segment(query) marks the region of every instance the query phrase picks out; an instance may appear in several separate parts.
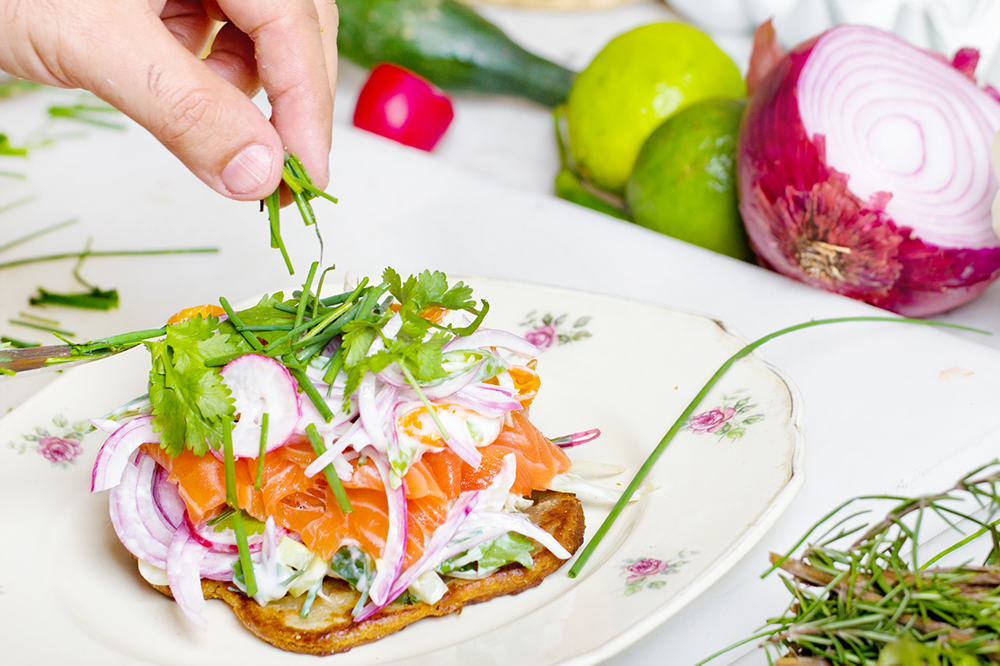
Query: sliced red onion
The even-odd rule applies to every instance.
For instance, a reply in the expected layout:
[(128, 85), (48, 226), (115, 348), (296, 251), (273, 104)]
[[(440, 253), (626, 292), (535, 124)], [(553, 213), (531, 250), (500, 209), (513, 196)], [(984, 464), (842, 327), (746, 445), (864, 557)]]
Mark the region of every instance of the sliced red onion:
[(201, 566), (207, 550), (205, 547), (192, 538), (186, 524), (182, 524), (176, 532), (169, 546), (166, 568), (171, 593), (185, 615), (200, 629), (207, 630), (207, 622), (202, 614), (206, 604), (201, 585)]
[(111, 435), (122, 425), (115, 420), (103, 418), (97, 418), (95, 419), (89, 419), (89, 422), (97, 429), (103, 432), (107, 435)]
[(492, 415), (501, 415), (506, 412), (519, 410), (523, 407), (520, 402), (514, 398), (514, 392), (498, 386), (483, 384), (471, 385), (452, 396), (452, 401), (469, 405), (477, 411), (487, 410)]
[[(173, 531), (165, 535), (159, 528), (159, 521), (154, 521), (152, 527), (146, 523), (150, 516), (147, 510), (140, 511), (138, 503), (138, 485), (140, 481), (140, 462), (153, 460), (148, 456), (138, 450), (127, 462), (119, 483), (112, 488), (109, 498), (109, 510), (113, 528), (124, 547), (135, 557), (160, 568), (166, 568), (167, 556), (167, 545), (173, 536)], [(152, 504), (152, 493), (148, 499)]]
[(398, 578), (387, 596), (388, 602), (370, 604), (353, 617), (355, 622), (360, 622), (371, 616), (405, 591), (420, 575), (436, 567), (448, 557), (441, 558), (440, 555), (475, 507), (480, 491), (470, 491), (461, 494), (449, 510), (445, 521), (436, 528), (425, 548), (423, 555)]
[[(219, 531), (205, 521), (198, 525), (193, 525), (188, 517), (186, 523), (191, 537), (207, 548), (221, 553), (238, 554), (238, 548), (235, 534), (230, 528)], [(247, 534), (249, 552), (256, 553), (260, 551), (265, 540), (265, 535), (259, 534)], [(284, 528), (278, 527), (281, 536), (288, 532)]]
[[(737, 156), (741, 210), (753, 248), (764, 265), (802, 281), (909, 316), (927, 316), (961, 305), (983, 291), (1000, 273), (1000, 240), (991, 228), (990, 205), (998, 190), (989, 161), (989, 146), (1000, 125), (1000, 103), (940, 56), (923, 51), (888, 33), (869, 27), (842, 25), (833, 28), (777, 60), (774, 56), (753, 59), (758, 65), (776, 62), (766, 77), (755, 71), (750, 78), (760, 78), (742, 125)], [(754, 49), (768, 54), (776, 49), (763, 30)], [(967, 72), (970, 58), (955, 59)]]
[(524, 358), (536, 358), (544, 351), (521, 337), (509, 332), (495, 329), (480, 329), (468, 336), (454, 338), (443, 346), (443, 351), (455, 351), (467, 349), (492, 348), (499, 348), (504, 349)]
[(232, 432), (233, 453), (236, 458), (256, 458), (259, 454), (263, 414), (268, 413), (268, 427), (265, 448), (270, 451), (284, 444), (294, 430), (302, 414), (301, 402), (295, 381), (283, 364), (274, 359), (259, 354), (247, 354), (229, 363), (221, 371), (223, 382), (230, 389), (239, 420), (234, 424)]
[(601, 434), (600, 429), (592, 429), (550, 439), (551, 442), (562, 448), (571, 448), (597, 439)]
[(436, 385), (422, 386), (421, 389), (425, 396), (430, 400), (439, 400), (450, 396), (466, 387), (475, 380), (484, 363), (481, 362), (474, 367), (453, 377), (448, 378)]
[(168, 474), (166, 470), (158, 466), (153, 480), (152, 501), (174, 530), (185, 520), (186, 510), (184, 502), (179, 493), (176, 485), (168, 481)]
[(380, 452), (386, 452), (386, 438), (382, 420), (379, 416), (375, 395), (376, 391), (375, 376), (367, 373), (362, 380), (357, 391), (358, 408), (361, 421), (372, 442), (373, 446)]
[(407, 509), (405, 487), (405, 482), (394, 489), (390, 481), (390, 468), (376, 451), (371, 457), (380, 474), (387, 494), (389, 527), (384, 550), (381, 557), (377, 561), (376, 574), (369, 591), (372, 601), (378, 605), (390, 602), (394, 597), (387, 596), (399, 576), (405, 556), (406, 542), (408, 534), (407, 523)]
[(110, 489), (119, 484), (130, 457), (144, 443), (160, 443), (160, 438), (152, 429), (152, 416), (140, 416), (129, 420), (111, 434), (99, 451), (92, 472), (92, 483), (91, 492), (98, 492)]

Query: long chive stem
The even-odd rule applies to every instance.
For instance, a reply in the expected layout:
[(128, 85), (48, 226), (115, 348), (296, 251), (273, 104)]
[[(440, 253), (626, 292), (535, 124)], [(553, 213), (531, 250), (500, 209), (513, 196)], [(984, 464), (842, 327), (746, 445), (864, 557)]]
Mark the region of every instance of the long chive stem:
[(69, 259), (78, 259), (82, 257), (114, 257), (137, 256), (153, 256), (179, 254), (200, 254), (217, 253), (219, 248), (191, 248), (185, 249), (140, 250), (73, 252), (26, 258), (0, 263), (0, 270), (31, 264)]
[(326, 422), (329, 423), (333, 417), (333, 412), (319, 393), (312, 382), (301, 369), (289, 366), (286, 362), (286, 366), (299, 385), (300, 388), (305, 392)]
[(596, 548), (642, 484), (649, 473), (667, 447), (701, 403), (709, 392), (737, 361), (750, 354), (764, 344), (776, 338), (804, 329), (823, 325), (856, 322), (870, 322), (903, 323), (943, 327), (988, 334), (988, 332), (964, 326), (925, 320), (894, 317), (870, 316), (821, 319), (807, 322), (788, 327), (764, 336), (742, 348), (725, 361), (686, 407), (647, 458), (595, 534), (582, 550), (578, 558), (569, 571), (569, 576), (574, 579), (582, 570)]
[(319, 263), (314, 261), (311, 265), (307, 275), (307, 278), (302, 290), (296, 310), (296, 314), (292, 328), (295, 328), (302, 324), (307, 306), (311, 296), (311, 288)]
[(254, 596), (258, 590), (256, 582), (246, 533), (236, 489), (235, 476), (235, 464), (232, 440), (232, 418), (227, 416), (222, 419), (222, 426), (226, 492), (226, 502), (234, 511), (231, 520), (237, 543), (239, 558), (245, 581), (248, 596)]
[(75, 333), (44, 324), (14, 319), (8, 319), (10, 324), (47, 332), (67, 336), (74, 336)]
[(264, 466), (264, 462), (266, 451), (266, 446), (269, 424), (269, 413), (264, 412), (262, 416), (261, 427), (261, 435), (260, 439), (258, 461), (254, 487), (257, 491), (261, 489)]
[(229, 319), (236, 328), (236, 329), (247, 342), (251, 348), (258, 352), (263, 351), (263, 346), (252, 333), (246, 330), (241, 320), (225, 297), (220, 297), (220, 303), (225, 311)]
[[(351, 513), (353, 508), (342, 484), (332, 464), (329, 464), (323, 468), (324, 475), (337, 501), (339, 507), (343, 514)], [(306, 428), (306, 435), (317, 457), (318, 458), (326, 452), (326, 447), (315, 425), (311, 423)]]
[[(54, 224), (20, 237), (10, 241), (0, 246), (0, 252), (2, 252), (63, 228), (70, 226), (78, 222), (78, 218), (75, 218)], [(31, 202), (36, 197), (30, 196), (15, 201), (0, 207), (0, 213), (5, 212), (21, 205)]]

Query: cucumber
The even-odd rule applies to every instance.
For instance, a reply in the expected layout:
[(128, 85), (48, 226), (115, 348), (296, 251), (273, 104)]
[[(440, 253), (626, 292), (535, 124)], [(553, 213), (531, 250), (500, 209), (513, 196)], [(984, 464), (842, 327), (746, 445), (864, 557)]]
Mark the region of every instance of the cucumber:
[(574, 72), (529, 52), (513, 42), (496, 26), (483, 18), (472, 9), (453, 0), (338, 0), (340, 18), (338, 48), (341, 55), (365, 67), (371, 67), (382, 62), (391, 62), (412, 70), (447, 91), (485, 93), (523, 97), (547, 106), (553, 106), (565, 101), (575, 76)]

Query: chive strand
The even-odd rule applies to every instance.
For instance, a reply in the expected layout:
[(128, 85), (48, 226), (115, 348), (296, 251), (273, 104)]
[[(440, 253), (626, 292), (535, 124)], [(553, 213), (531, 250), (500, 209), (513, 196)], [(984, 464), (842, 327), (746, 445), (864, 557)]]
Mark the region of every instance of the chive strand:
[(0, 263), (0, 270), (32, 264), (67, 259), (78, 259), (83, 256), (92, 258), (99, 257), (121, 257), (144, 256), (153, 256), (177, 254), (194, 254), (217, 253), (219, 248), (195, 248), (183, 249), (144, 250), (99, 251), (85, 252), (75, 252), (63, 253), (27, 258)]
[(940, 322), (898, 317), (863, 316), (823, 319), (815, 320), (787, 327), (764, 336), (742, 348), (724, 362), (682, 412), (639, 469), (605, 520), (591, 539), (584, 547), (568, 574), (572, 578), (578, 576), (596, 548), (642, 484), (650, 471), (675, 436), (711, 390), (736, 362), (771, 340), (799, 330), (829, 324), (860, 322), (906, 323), (950, 328), (988, 334), (988, 332), (964, 326)]
[(314, 261), (311, 265), (298, 302), (295, 319), (293, 323), (293, 329), (301, 325), (305, 316), (306, 308), (311, 297), (311, 290), (312, 282), (315, 276), (319, 263)]
[[(74, 224), (78, 222), (78, 218), (74, 218), (62, 222), (51, 225), (8, 242), (0, 246), (0, 252), (8, 250), (19, 245), (30, 241), (47, 234)], [(15, 201), (0, 207), (0, 213), (8, 211), (20, 205), (23, 205), (34, 200), (36, 196), (32, 195)]]
[(240, 334), (254, 350), (259, 352), (263, 351), (263, 347), (257, 339), (255, 335), (245, 330), (243, 323), (225, 297), (220, 297), (220, 302), (227, 315)]
[(264, 412), (262, 416), (261, 427), (261, 433), (257, 469), (254, 487), (257, 491), (261, 489), (264, 466), (264, 460), (266, 452), (266, 446), (269, 424), (269, 412)]
[(311, 400), (327, 424), (333, 419), (333, 413), (311, 381), (309, 380), (304, 371), (299, 368), (293, 367), (286, 363), (286, 367), (296, 380), (299, 386)]
[[(351, 513), (353, 508), (342, 484), (331, 462), (323, 468), (323, 472), (343, 514)], [(315, 424), (310, 423), (305, 429), (307, 437), (317, 457), (318, 458), (326, 452), (326, 448), (321, 437), (316, 428)]]
[(26, 321), (14, 319), (7, 320), (10, 324), (47, 332), (55, 334), (60, 334), (66, 336), (74, 336), (76, 333), (47, 325)]
[(250, 555), (249, 546), (235, 484), (235, 462), (232, 441), (232, 420), (231, 416), (225, 416), (222, 423), (223, 429), (223, 445), (227, 504), (234, 510), (231, 520), (239, 554), (239, 559), (244, 576), (248, 596), (253, 597), (258, 591), (253, 568), (253, 564)]

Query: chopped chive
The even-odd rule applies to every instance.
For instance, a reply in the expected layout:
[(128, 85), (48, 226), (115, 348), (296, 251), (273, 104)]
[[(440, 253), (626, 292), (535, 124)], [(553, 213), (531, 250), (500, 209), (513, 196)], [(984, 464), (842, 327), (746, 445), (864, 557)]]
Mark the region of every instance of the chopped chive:
[(312, 262), (297, 306), (295, 319), (293, 323), (293, 328), (297, 327), (302, 324), (308, 302), (311, 297), (311, 293), (310, 289), (318, 267), (318, 262)]
[(14, 319), (8, 319), (9, 323), (13, 325), (17, 325), (47, 332), (71, 337), (77, 335), (70, 331), (60, 329), (47, 325)]
[(54, 319), (43, 317), (23, 311), (18, 313), (21, 318), (43, 324), (47, 324), (53, 326), (59, 326), (59, 321)]
[(13, 348), (30, 348), (38, 347), (42, 346), (38, 343), (27, 342), (6, 336), (0, 336), (0, 343), (4, 343), (8, 344)]
[[(332, 464), (332, 463), (324, 467), (323, 471), (329, 485), (337, 501), (339, 507), (344, 514), (351, 513), (353, 508), (342, 484)], [(321, 437), (318, 432), (315, 424), (310, 423), (306, 428), (306, 434), (318, 458), (326, 452), (326, 448)]]
[(275, 190), (275, 192), (268, 196), (265, 200), (269, 218), (270, 226), (271, 247), (279, 249), (288, 271), (290, 275), (294, 275), (294, 268), (286, 249), (280, 231), (280, 190)]
[(72, 106), (53, 106), (48, 108), (48, 113), (51, 118), (61, 118), (73, 120), (83, 123), (109, 129), (124, 130), (125, 124), (111, 122), (91, 117), (86, 114), (93, 113), (113, 112), (117, 110), (110, 107), (90, 106), (81, 104)]
[(246, 355), (246, 352), (239, 352), (233, 354), (209, 358), (204, 361), (204, 365), (207, 367), (219, 367), (224, 366), (236, 359)]
[[(27, 196), (4, 205), (0, 206), (0, 213), (7, 212), (21, 206), (33, 202), (37, 197), (34, 195)], [(18, 240), (11, 244), (6, 244), (0, 247), (0, 251), (7, 249), (21, 242), (36, 237), (42, 233), (45, 233), (45, 229), (41, 232), (36, 232), (28, 238)], [(65, 226), (65, 223), (64, 223), (58, 226)]]
[(142, 250), (75, 252), (56, 254), (36, 257), (32, 257), (0, 263), (0, 269), (11, 268), (36, 263), (54, 261), (73, 258), (78, 259), (83, 256), (90, 257), (150, 256), (176, 254), (192, 254), (217, 253), (219, 248), (192, 248), (186, 249)]
[(305, 392), (326, 422), (329, 423), (333, 417), (333, 413), (311, 381), (309, 380), (304, 371), (298, 368), (290, 366), (286, 363), (286, 367), (298, 383), (300, 388)]
[(853, 322), (876, 322), (913, 324), (944, 327), (982, 333), (989, 335), (989, 332), (964, 326), (940, 322), (898, 317), (862, 316), (814, 320), (785, 328), (771, 333), (743, 347), (724, 362), (682, 412), (641, 466), (605, 520), (591, 539), (580, 552), (579, 557), (568, 572), (569, 577), (574, 578), (579, 574), (600, 542), (637, 491), (654, 465), (670, 443), (709, 392), (736, 361), (748, 355), (767, 342), (774, 339), (796, 331), (822, 325)]
[[(22, 244), (52, 232), (66, 227), (75, 224), (78, 220), (74, 218), (41, 229), (15, 239), (0, 246), (0, 252), (5, 251)], [(30, 202), (36, 198), (32, 195), (5, 205), (0, 208), (0, 212), (4, 212), (16, 207)]]
[(338, 305), (346, 301), (354, 299), (358, 293), (366, 287), (369, 280), (368, 277), (364, 277), (354, 290), (349, 292), (345, 292), (327, 297), (320, 300), (320, 303), (325, 306), (329, 306)]
[(326, 366), (323, 378), (324, 382), (328, 384), (331, 390), (335, 379), (343, 366), (345, 357), (344, 348), (340, 347), (329, 360)]
[(28, 299), (32, 306), (44, 306), (48, 305), (105, 311), (117, 308), (119, 304), (119, 296), (117, 290), (113, 289), (105, 291), (95, 287), (90, 292), (64, 293), (51, 292), (39, 287), (39, 294)]
[(220, 303), (227, 314), (229, 319), (236, 328), (236, 329), (253, 349), (257, 351), (263, 351), (263, 347), (254, 334), (246, 331), (242, 322), (225, 297), (220, 297)]
[(235, 480), (235, 464), (232, 440), (232, 418), (224, 415), (222, 422), (223, 445), (227, 504), (235, 510), (231, 519), (232, 525), (236, 538), (240, 562), (243, 572), (248, 596), (254, 596), (257, 592), (257, 588), (247, 538), (237, 494)]
[(297, 312), (297, 307), (278, 302), (272, 305), (273, 308), (283, 312), (294, 314)]
[(293, 329), (292, 325), (288, 324), (274, 324), (272, 325), (245, 325), (236, 327), (238, 331), (255, 332), (289, 331)]
[(125, 346), (133, 346), (144, 340), (164, 335), (166, 331), (166, 326), (156, 329), (148, 329), (121, 334), (101, 339), (89, 341), (84, 343), (67, 342), (74, 347), (74, 353), (78, 355), (85, 354), (105, 349), (112, 349)]
[(269, 413), (265, 412), (262, 416), (260, 441), (257, 470), (254, 487), (257, 491), (261, 489), (264, 466), (264, 461), (266, 450), (266, 445), (269, 423)]

